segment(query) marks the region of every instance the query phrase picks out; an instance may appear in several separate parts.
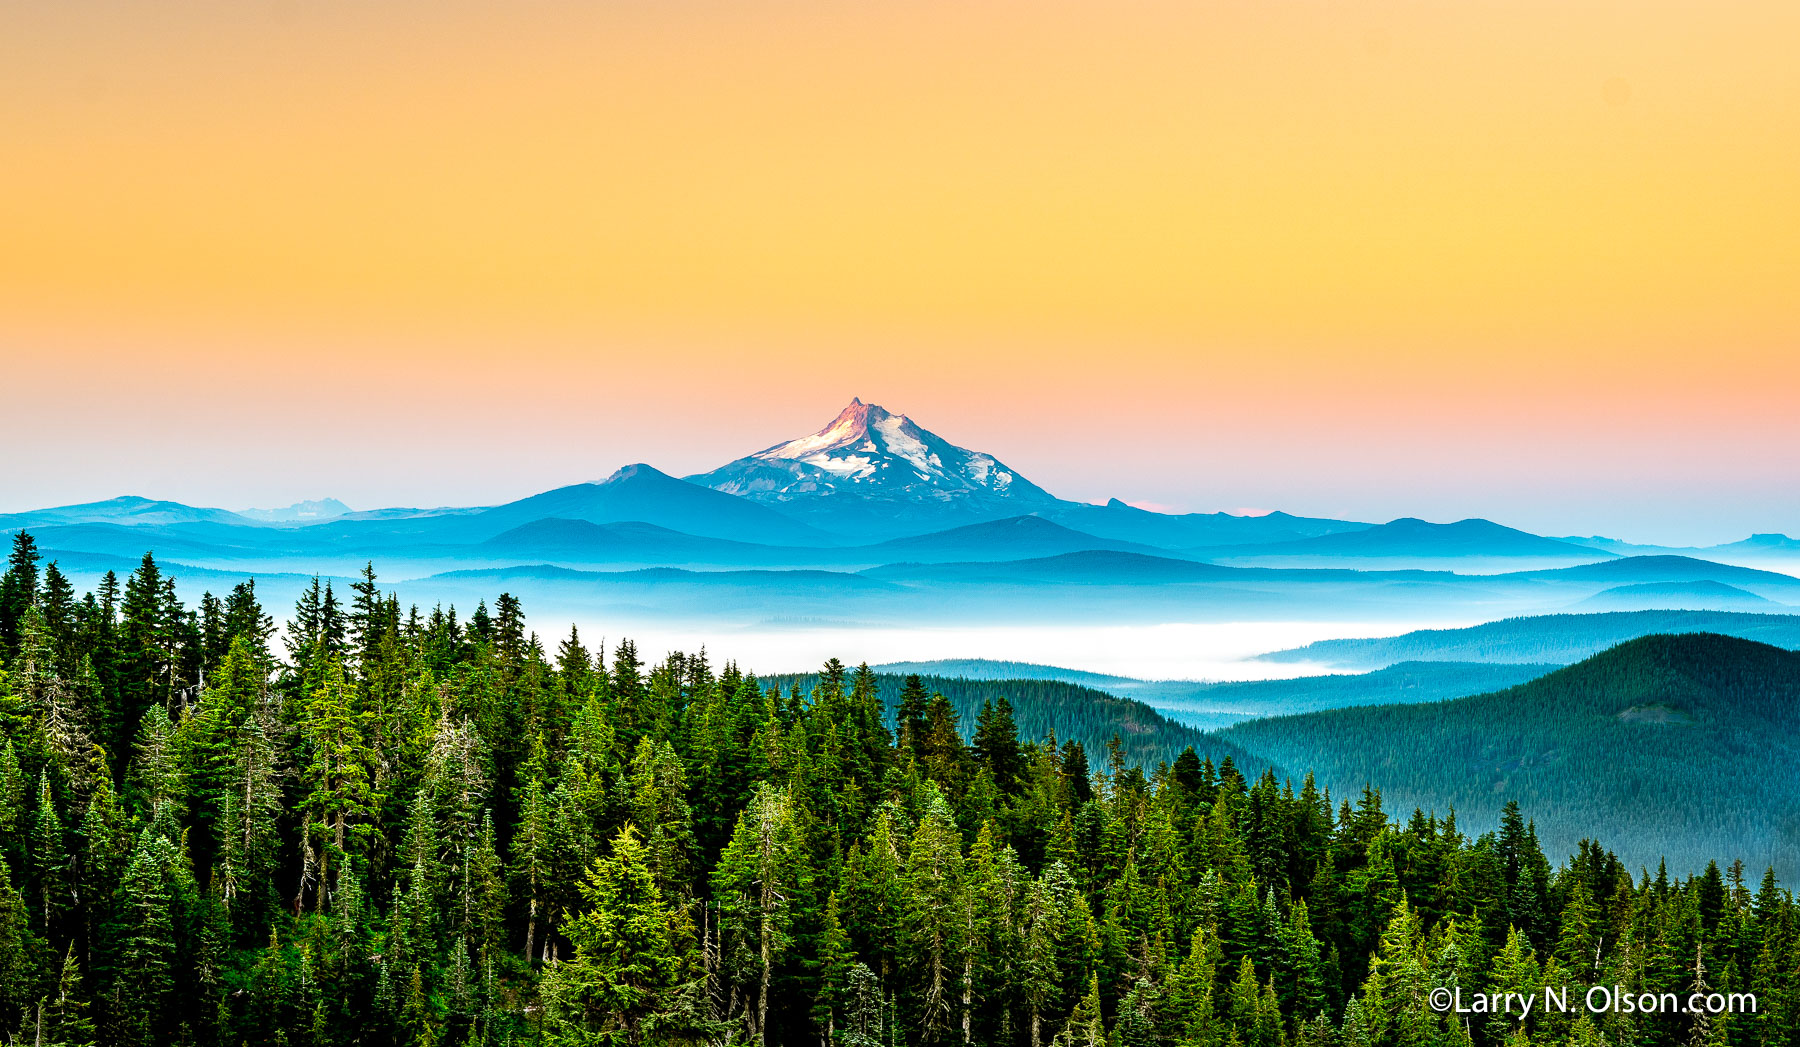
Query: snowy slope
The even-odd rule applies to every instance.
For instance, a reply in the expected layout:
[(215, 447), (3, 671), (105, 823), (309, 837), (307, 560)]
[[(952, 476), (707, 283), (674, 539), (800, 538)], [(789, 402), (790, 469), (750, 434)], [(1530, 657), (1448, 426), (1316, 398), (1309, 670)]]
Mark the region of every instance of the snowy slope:
[(719, 491), (751, 499), (845, 533), (905, 533), (960, 522), (1015, 516), (1058, 504), (1055, 498), (990, 455), (953, 445), (903, 416), (855, 399), (817, 433), (775, 445), (688, 480)]

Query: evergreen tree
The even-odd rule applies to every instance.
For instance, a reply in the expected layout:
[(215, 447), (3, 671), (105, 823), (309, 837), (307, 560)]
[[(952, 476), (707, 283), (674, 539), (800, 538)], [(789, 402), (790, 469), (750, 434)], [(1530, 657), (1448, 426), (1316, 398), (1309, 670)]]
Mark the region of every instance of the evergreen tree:
[(320, 684), (307, 698), (301, 732), (308, 749), (299, 774), (302, 789), (302, 866), (295, 906), (302, 909), (307, 886), (314, 887), (314, 907), (324, 909), (332, 884), (330, 877), (332, 858), (346, 862), (351, 856), (352, 837), (364, 835), (376, 809), (369, 785), (371, 754), (366, 747), (340, 661), (329, 655), (323, 655)]
[(34, 909), (42, 933), (49, 938), (71, 904), (70, 861), (64, 842), (63, 822), (57, 813), (47, 773), (39, 775), (38, 804), (30, 841)]
[(727, 937), (727, 954), (735, 958), (734, 966), (748, 969), (756, 989), (748, 995), (743, 1017), (749, 1035), (759, 1043), (766, 1042), (771, 988), (777, 963), (793, 942), (792, 931), (798, 903), (802, 902), (810, 881), (805, 849), (789, 796), (764, 783), (753, 796), (713, 874), (714, 894), (719, 898), (721, 926)]
[(1012, 705), (1004, 696), (996, 703), (984, 702), (976, 722), (976, 730), (972, 746), (975, 759), (987, 766), (1000, 790), (1008, 794), (1016, 792), (1025, 771), (1024, 756), (1017, 737), (1017, 730)]
[(18, 649), (20, 627), (27, 609), (37, 602), (39, 582), (39, 555), (34, 537), (23, 529), (14, 534), (5, 573), (0, 576), (0, 658), (11, 659)]
[(934, 785), (925, 787), (924, 811), (910, 844), (907, 877), (906, 943), (910, 969), (917, 984), (915, 1025), (921, 1042), (933, 1043), (946, 1041), (956, 1023), (953, 1002), (960, 965), (956, 961), (965, 929), (960, 919), (963, 884), (962, 840), (949, 807)]
[(547, 1038), (554, 1044), (601, 1044), (610, 1047), (699, 1043), (716, 1029), (703, 1012), (702, 977), (693, 925), (687, 916), (661, 896), (639, 835), (629, 825), (611, 841), (610, 855), (596, 860), (581, 888), (587, 910), (570, 922), (566, 932), (575, 952), (569, 961), (548, 972), (542, 991), (545, 1001)]
[(849, 938), (842, 925), (838, 895), (834, 892), (828, 897), (818, 944), (818, 984), (812, 1017), (822, 1036), (822, 1042), (829, 1044), (836, 1040), (839, 1020), (846, 1015), (851, 999), (853, 967), (858, 966)]
[(175, 897), (170, 875), (171, 866), (180, 859), (167, 839), (146, 831), (129, 861), (120, 887), (121, 929), (118, 966), (108, 1010), (113, 1028), (110, 1038), (123, 1044), (148, 1045), (166, 1042), (174, 1025), (173, 1002), (177, 963)]
[(38, 967), (42, 944), (30, 927), (29, 905), (13, 884), (9, 870), (0, 861), (0, 1035), (10, 1036), (16, 1029), (25, 1010), (37, 998), (40, 975)]
[(96, 1047), (94, 1023), (87, 1013), (88, 1005), (81, 988), (82, 974), (72, 945), (64, 958), (54, 997), (39, 1002), (35, 1044), (44, 1047)]

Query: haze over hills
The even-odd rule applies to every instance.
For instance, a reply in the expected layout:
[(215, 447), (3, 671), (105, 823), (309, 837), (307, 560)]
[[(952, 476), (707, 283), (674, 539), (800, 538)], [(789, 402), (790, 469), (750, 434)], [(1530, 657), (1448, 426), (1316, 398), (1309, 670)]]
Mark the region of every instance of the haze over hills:
[(1772, 555), (1792, 557), (1800, 554), (1800, 540), (1781, 533), (1755, 533), (1742, 540), (1710, 546), (1668, 546), (1627, 542), (1603, 536), (1585, 536), (1563, 537), (1563, 541), (1628, 555), (1674, 554), (1715, 558), (1734, 555)]
[[(846, 548), (920, 537), (891, 551), (932, 550), (925, 558), (1013, 559), (1098, 549), (1266, 566), (1409, 566), (1405, 561), (1463, 570), (1483, 560), (1526, 566), (1533, 559), (1555, 566), (1616, 558), (1608, 539), (1551, 539), (1478, 518), (1441, 524), (1406, 517), (1380, 524), (1289, 515), (1163, 514), (1131, 506), (1116, 498), (1100, 506), (1059, 499), (991, 454), (956, 445), (901, 414), (855, 399), (815, 434), (778, 443), (682, 481), (643, 463), (623, 467), (601, 482), (574, 484), (495, 506), (352, 510), (331, 498), (239, 513), (132, 497), (0, 516), (0, 530), (88, 523), (146, 527), (209, 523), (237, 529), (273, 525), (285, 534), (178, 533), (184, 539), (298, 555), (329, 549), (335, 553), (404, 556), (428, 544), (434, 555), (484, 556), (474, 547), (518, 527), (548, 519), (580, 520), (595, 524), (646, 523), (697, 537), (794, 549)], [(1735, 544), (1774, 555), (1797, 543), (1775, 534)], [(721, 549), (727, 565), (756, 561), (739, 549)], [(957, 528), (1008, 520), (1011, 527), (957, 532)], [(868, 565), (869, 556), (831, 561)], [(79, 551), (120, 551), (103, 543)]]
[(1678, 555), (1644, 555), (1624, 557), (1551, 571), (1524, 572), (1517, 576), (1523, 579), (1553, 579), (1598, 581), (1616, 585), (1650, 582), (1720, 582), (1761, 594), (1800, 593), (1800, 579), (1788, 574)]
[(1455, 811), (1464, 823), (1492, 825), (1509, 799), (1533, 813), (1541, 840), (1551, 853), (1569, 853), (1581, 839), (1597, 835), (1633, 867), (1667, 856), (1676, 870), (1695, 869), (1722, 852), (1741, 855), (1751, 869), (1773, 864), (1783, 880), (1800, 874), (1800, 793), (1793, 788), (1793, 769), (1800, 760), (1800, 653), (1732, 637), (1702, 634), (1644, 636), (1509, 690), (1437, 703), (1352, 708), (1248, 721), (1223, 732), (1223, 737), (1277, 764), (1311, 769), (1340, 796), (1371, 784), (1381, 789), (1388, 810)]
[(1717, 611), (1645, 610), (1629, 612), (1548, 615), (1511, 618), (1466, 628), (1418, 630), (1393, 637), (1327, 640), (1262, 656), (1265, 661), (1306, 662), (1344, 669), (1377, 669), (1407, 661), (1462, 661), (1492, 663), (1572, 663), (1631, 639), (1654, 634), (1712, 633), (1737, 637), (1789, 649), (1800, 648), (1800, 616)]
[(516, 555), (523, 558), (559, 560), (586, 563), (666, 564), (675, 563), (764, 563), (773, 550), (768, 546), (695, 535), (640, 521), (602, 523), (557, 517), (535, 520), (510, 529), (479, 544), (483, 552), (499, 556)]
[[(33, 531), (43, 549), (92, 585), (106, 569), (125, 574), (153, 549), (185, 587), (214, 572), (256, 574), (280, 594), (312, 573), (352, 577), (369, 561), (425, 606), (480, 598), (497, 578), (534, 606), (594, 623), (638, 616), (719, 626), (747, 620), (797, 629), (1092, 626), (1305, 624), (1309, 632), (1232, 648), (1231, 659), (1347, 630), (1344, 623), (1416, 627), (1581, 609), (1693, 607), (1779, 609), (1800, 604), (1800, 578), (1684, 557), (1631, 556), (1473, 519), (1441, 524), (1406, 517), (1380, 525), (1291, 515), (1163, 514), (1112, 500), (1100, 506), (1059, 499), (991, 454), (956, 445), (899, 413), (855, 399), (826, 426), (682, 481), (645, 463), (496, 506), (348, 510), (330, 499), (244, 514), (131, 497), (0, 517), (0, 529)], [(917, 657), (963, 653), (940, 631), (935, 647), (889, 652)], [(1025, 641), (1001, 654), (1036, 659), (1047, 652)], [(1108, 658), (1117, 642), (1094, 638), (1090, 653)]]
[(1166, 554), (1165, 550), (1141, 543), (1103, 538), (1071, 528), (1039, 516), (1020, 516), (967, 525), (929, 534), (892, 539), (867, 547), (865, 551), (883, 563), (923, 559), (939, 560), (956, 557), (978, 560), (1015, 560), (1089, 551), (1127, 552), (1148, 555)]
[(1709, 580), (1634, 583), (1607, 589), (1575, 605), (1577, 610), (1664, 609), (1778, 611), (1788, 606), (1725, 583)]
[(593, 523), (644, 522), (703, 537), (779, 545), (830, 544), (831, 540), (817, 530), (747, 499), (737, 498), (677, 479), (641, 463), (622, 467), (604, 481), (567, 486), (489, 509), (472, 518), (471, 523), (496, 533), (544, 518), (583, 520)]
[(350, 507), (333, 497), (314, 500), (305, 500), (285, 507), (269, 509), (250, 509), (238, 510), (238, 515), (254, 520), (277, 523), (317, 521), (345, 516), (351, 512)]
[(1585, 563), (1615, 555), (1606, 551), (1531, 534), (1482, 519), (1467, 519), (1442, 525), (1414, 518), (1403, 518), (1366, 528), (1331, 533), (1290, 541), (1255, 545), (1247, 548), (1219, 548), (1203, 551), (1212, 558), (1265, 562), (1280, 559), (1354, 558), (1364, 560), (1404, 559), (1527, 558)]
[(205, 522), (248, 524), (252, 521), (229, 510), (189, 506), (177, 502), (157, 500), (139, 496), (121, 496), (100, 501), (0, 515), (0, 529), (15, 531), (25, 527), (85, 523), (109, 523), (125, 525), (144, 525)]
[(1234, 515), (1226, 513), (1167, 514), (1134, 507), (1114, 497), (1102, 506), (1064, 501), (1035, 513), (1085, 533), (1174, 550), (1260, 545), (1292, 541), (1327, 534), (1361, 530), (1372, 526), (1362, 522), (1302, 517), (1278, 511), (1259, 515)]

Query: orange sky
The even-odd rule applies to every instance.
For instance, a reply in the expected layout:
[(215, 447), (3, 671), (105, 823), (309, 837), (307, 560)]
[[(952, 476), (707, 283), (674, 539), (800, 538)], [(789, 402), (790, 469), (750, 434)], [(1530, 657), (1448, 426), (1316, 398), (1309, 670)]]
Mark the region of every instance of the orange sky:
[[(491, 501), (646, 458), (674, 471), (703, 468), (821, 424), (852, 394), (909, 412), (947, 437), (992, 451), (1059, 494), (1133, 498), (1197, 509), (1267, 505), (1364, 516), (1484, 514), (1550, 530), (1800, 529), (1800, 62), (1800, 5), (1781, 2), (913, 2), (165, 2), (0, 3), (0, 354), (42, 394), (15, 408), (34, 432), (69, 431), (7, 470), (3, 509), (131, 491), (231, 504), (333, 493), (354, 503)], [(402, 478), (345, 457), (373, 431), (414, 465)]]

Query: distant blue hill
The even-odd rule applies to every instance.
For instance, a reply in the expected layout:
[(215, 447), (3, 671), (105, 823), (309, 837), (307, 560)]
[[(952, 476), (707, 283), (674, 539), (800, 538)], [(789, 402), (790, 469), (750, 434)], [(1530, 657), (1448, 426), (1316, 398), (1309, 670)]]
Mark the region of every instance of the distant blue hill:
[(871, 667), (879, 672), (897, 674), (918, 674), (923, 676), (952, 677), (969, 680), (1056, 680), (1104, 690), (1114, 685), (1142, 683), (1132, 678), (1070, 669), (1036, 663), (968, 658), (884, 663)]
[(1695, 582), (1712, 581), (1745, 588), (1766, 588), (1800, 591), (1800, 578), (1776, 572), (1719, 563), (1694, 557), (1670, 555), (1649, 555), (1624, 557), (1602, 562), (1541, 571), (1519, 572), (1508, 577), (1523, 579), (1566, 580), (1583, 580), (1617, 584), (1648, 582)]
[(685, 593), (705, 594), (708, 599), (768, 600), (780, 597), (875, 595), (894, 592), (895, 587), (857, 573), (813, 570), (741, 570), (699, 571), (665, 567), (612, 571), (587, 571), (547, 564), (535, 564), (449, 571), (402, 583), (399, 588), (429, 587), (434, 583), (477, 583), (483, 593), (517, 582), (549, 583), (536, 590), (551, 597), (577, 590), (597, 596), (631, 592), (648, 597), (661, 593), (668, 597), (667, 611), (686, 610), (675, 597)]
[(621, 468), (603, 482), (567, 486), (495, 507), (467, 519), (468, 527), (497, 535), (520, 525), (549, 518), (580, 520), (600, 524), (643, 522), (702, 537), (775, 545), (832, 545), (836, 542), (823, 532), (759, 504), (669, 476), (649, 466), (639, 463)]
[(267, 534), (264, 528), (243, 526), (227, 528), (202, 525), (124, 525), (113, 523), (79, 523), (66, 525), (34, 526), (28, 529), (41, 548), (111, 555), (135, 559), (152, 550), (158, 558), (170, 557), (200, 560), (234, 560), (266, 549), (279, 538)]
[(1090, 535), (1173, 550), (1201, 547), (1278, 544), (1329, 534), (1363, 530), (1372, 526), (1366, 523), (1301, 517), (1279, 511), (1257, 516), (1240, 516), (1223, 513), (1201, 514), (1163, 514), (1131, 506), (1115, 498), (1102, 506), (1067, 502), (1037, 512), (1041, 516)]
[(699, 536), (640, 521), (605, 523), (549, 517), (517, 526), (480, 543), (479, 550), (492, 556), (548, 557), (590, 563), (757, 563), (778, 551), (766, 545)]
[(1784, 534), (1770, 533), (1754, 534), (1747, 539), (1738, 542), (1712, 547), (1720, 551), (1739, 551), (1748, 552), (1761, 551), (1800, 554), (1800, 540)]
[(926, 562), (1014, 560), (1090, 550), (1136, 551), (1151, 555), (1162, 551), (1087, 535), (1040, 518), (1027, 516), (987, 522), (867, 545), (830, 548), (772, 545), (703, 537), (639, 521), (604, 523), (556, 518), (536, 520), (513, 528), (480, 543), (477, 551), (488, 557), (544, 558), (584, 563), (694, 564), (801, 567), (920, 561)]
[(297, 523), (314, 522), (341, 517), (351, 513), (349, 506), (333, 497), (314, 500), (306, 500), (284, 507), (268, 509), (246, 509), (238, 511), (238, 515), (261, 522), (278, 523)]
[(1800, 647), (1800, 616), (1718, 611), (1646, 610), (1639, 611), (1516, 617), (1465, 628), (1418, 630), (1395, 637), (1329, 640), (1261, 656), (1266, 661), (1307, 662), (1347, 669), (1375, 669), (1407, 661), (1456, 661), (1498, 663), (1572, 663), (1636, 637), (1656, 634), (1717, 633), (1791, 649)]
[(1103, 551), (1084, 551), (1039, 558), (981, 563), (962, 562), (938, 564), (903, 563), (886, 565), (860, 572), (867, 577), (899, 582), (952, 582), (962, 584), (1001, 582), (1032, 584), (1059, 583), (1126, 585), (1152, 585), (1161, 583), (1226, 580), (1240, 574), (1240, 569), (1129, 552)]
[(1688, 582), (1652, 582), (1623, 585), (1604, 590), (1577, 605), (1577, 610), (1612, 610), (1667, 609), (1775, 611), (1785, 606), (1748, 591), (1717, 581), (1708, 579)]
[(1147, 545), (1099, 537), (1070, 528), (1039, 516), (1018, 516), (1004, 519), (973, 524), (921, 535), (893, 539), (858, 549), (887, 562), (919, 558), (940, 559), (953, 556), (976, 560), (1017, 560), (1096, 550), (1158, 555), (1166, 551)]
[(1467, 519), (1442, 525), (1414, 518), (1402, 518), (1381, 525), (1278, 543), (1194, 551), (1222, 556), (1238, 555), (1257, 557), (1384, 557), (1409, 558), (1516, 557), (1554, 557), (1592, 560), (1613, 557), (1614, 553), (1518, 530), (1483, 519)]
[(155, 500), (138, 496), (122, 496), (102, 501), (49, 508), (20, 513), (0, 515), (0, 530), (10, 531), (61, 524), (110, 523), (125, 525), (142, 525), (199, 522), (213, 522), (251, 525), (253, 521), (224, 509), (197, 507), (171, 501)]

